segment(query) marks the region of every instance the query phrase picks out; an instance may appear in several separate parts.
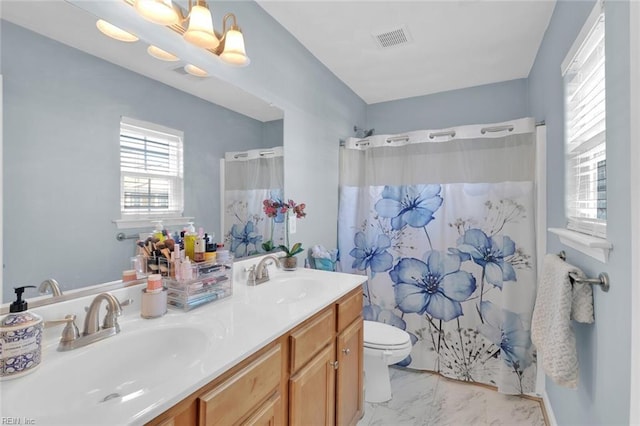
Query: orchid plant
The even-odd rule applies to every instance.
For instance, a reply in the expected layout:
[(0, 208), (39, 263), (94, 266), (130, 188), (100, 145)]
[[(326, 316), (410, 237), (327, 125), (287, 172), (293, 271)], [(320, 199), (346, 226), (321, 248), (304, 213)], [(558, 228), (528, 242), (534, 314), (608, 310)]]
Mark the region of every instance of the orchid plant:
[(292, 257), (303, 251), (302, 244), (298, 242), (290, 246), (289, 241), (289, 216), (295, 213), (295, 217), (299, 219), (306, 216), (304, 210), (306, 206), (304, 203), (297, 204), (291, 199), (286, 203), (280, 200), (265, 199), (263, 202), (263, 210), (266, 216), (272, 219), (271, 239), (262, 244), (262, 248), (266, 251), (270, 251), (274, 249), (273, 238), (273, 232), (275, 223), (285, 222), (285, 244), (278, 247), (285, 252), (286, 257)]

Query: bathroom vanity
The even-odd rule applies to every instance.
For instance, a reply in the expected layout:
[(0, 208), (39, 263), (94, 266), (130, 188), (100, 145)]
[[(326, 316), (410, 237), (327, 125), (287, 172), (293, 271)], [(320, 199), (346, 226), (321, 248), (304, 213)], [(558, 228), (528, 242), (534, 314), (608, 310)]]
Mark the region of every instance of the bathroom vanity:
[[(253, 424), (292, 425), (323, 424), (355, 425), (363, 412), (363, 365), (362, 284), (367, 277), (363, 276), (304, 269), (286, 273), (271, 266), (271, 280), (256, 286), (247, 286), (245, 269), (259, 258), (234, 263), (233, 296), (187, 312), (171, 310), (161, 318), (147, 320), (140, 317), (140, 300), (143, 284), (111, 291), (120, 301), (131, 299), (119, 320), (121, 332), (104, 340), (66, 352), (56, 351), (63, 326), (48, 327), (44, 331), (42, 363), (32, 374), (0, 383), (0, 413), (2, 417), (32, 420), (37, 424), (135, 424), (166, 425)], [(32, 309), (48, 321), (74, 314), (81, 325), (85, 310), (95, 295)]]
[(270, 342), (257, 352), (148, 423), (150, 425), (222, 425), (241, 424), (254, 425), (280, 425), (288, 423), (294, 425), (355, 425), (363, 413), (363, 357), (362, 353), (363, 327), (361, 314), (362, 306), (362, 289), (356, 288), (288, 332)]

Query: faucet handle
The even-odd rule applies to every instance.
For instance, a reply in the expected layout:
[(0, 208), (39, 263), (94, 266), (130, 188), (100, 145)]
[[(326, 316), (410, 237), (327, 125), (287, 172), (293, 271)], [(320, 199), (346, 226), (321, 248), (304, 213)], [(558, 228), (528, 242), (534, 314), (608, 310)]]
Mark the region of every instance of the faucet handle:
[(64, 319), (48, 320), (44, 321), (44, 327), (47, 328), (53, 327), (59, 325), (65, 324), (69, 324), (71, 322), (75, 321), (76, 317), (76, 315), (66, 315)]
[(76, 315), (66, 315), (64, 319), (53, 320), (45, 321), (44, 325), (46, 329), (47, 328), (62, 324), (67, 324), (63, 330), (60, 340), (60, 346), (63, 346), (68, 343), (73, 341), (78, 338), (80, 334), (77, 326), (75, 323)]
[(265, 262), (264, 267), (262, 270), (262, 282), (269, 280), (269, 271), (268, 266), (272, 263), (266, 263)]
[(255, 264), (250, 267), (246, 267), (244, 272), (248, 272), (247, 283), (248, 286), (255, 286), (256, 284), (256, 276), (255, 274), (256, 266)]
[[(120, 306), (120, 308), (131, 305), (133, 304), (134, 300), (130, 298), (126, 299), (122, 301), (116, 298)], [(111, 309), (110, 308), (108, 304), (107, 306), (107, 310)], [(121, 315), (121, 311), (118, 315), (119, 316)]]

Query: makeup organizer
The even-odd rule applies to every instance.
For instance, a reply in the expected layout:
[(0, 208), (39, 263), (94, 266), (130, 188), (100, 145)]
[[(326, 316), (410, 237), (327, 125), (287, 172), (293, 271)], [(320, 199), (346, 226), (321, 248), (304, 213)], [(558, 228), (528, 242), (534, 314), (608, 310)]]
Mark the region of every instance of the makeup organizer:
[(167, 303), (170, 308), (188, 311), (201, 305), (232, 296), (233, 257), (230, 257), (222, 261), (217, 261), (192, 263), (188, 272), (182, 271), (180, 279), (169, 276), (163, 278), (163, 283), (168, 292), (167, 297)]

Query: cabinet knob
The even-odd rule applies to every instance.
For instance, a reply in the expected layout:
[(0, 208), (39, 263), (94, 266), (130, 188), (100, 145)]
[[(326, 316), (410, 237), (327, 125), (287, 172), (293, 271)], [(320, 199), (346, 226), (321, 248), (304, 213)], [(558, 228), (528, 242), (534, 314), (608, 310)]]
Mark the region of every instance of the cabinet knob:
[(338, 361), (331, 361), (330, 360), (329, 365), (332, 367), (336, 370), (338, 369), (338, 365), (339, 365)]
[(343, 350), (342, 348), (342, 352), (346, 355), (349, 355), (351, 351), (349, 348), (345, 348)]

